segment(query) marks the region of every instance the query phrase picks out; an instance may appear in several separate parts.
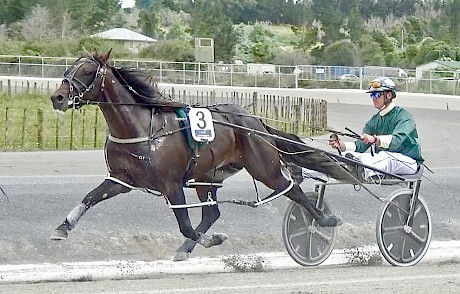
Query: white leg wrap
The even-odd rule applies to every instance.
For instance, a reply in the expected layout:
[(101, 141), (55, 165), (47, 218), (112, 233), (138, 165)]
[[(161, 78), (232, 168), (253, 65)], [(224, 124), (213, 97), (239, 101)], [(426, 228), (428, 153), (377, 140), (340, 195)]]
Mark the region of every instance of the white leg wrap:
[(74, 228), (76, 224), (80, 218), (86, 211), (87, 209), (84, 204), (80, 204), (80, 205), (74, 208), (68, 215), (66, 219), (70, 227), (70, 229)]

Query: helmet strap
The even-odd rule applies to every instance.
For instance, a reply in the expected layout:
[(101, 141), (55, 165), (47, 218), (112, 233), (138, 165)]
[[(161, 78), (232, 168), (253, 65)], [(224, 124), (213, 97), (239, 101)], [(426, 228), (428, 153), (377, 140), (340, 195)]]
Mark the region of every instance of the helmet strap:
[[(384, 91), (384, 100), (385, 108), (391, 103), (393, 99), (393, 95), (391, 91), (386, 91), (388, 90)], [(392, 97), (390, 98), (388, 98), (387, 93), (391, 93)]]

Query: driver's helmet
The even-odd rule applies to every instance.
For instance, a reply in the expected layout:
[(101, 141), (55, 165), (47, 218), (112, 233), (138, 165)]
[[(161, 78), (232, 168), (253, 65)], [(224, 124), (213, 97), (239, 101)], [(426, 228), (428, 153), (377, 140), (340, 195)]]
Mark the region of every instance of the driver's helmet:
[(396, 89), (394, 81), (388, 78), (384, 77), (380, 77), (373, 80), (369, 83), (369, 87), (367, 93), (376, 92), (387, 91), (391, 91), (393, 94), (393, 98), (396, 97)]

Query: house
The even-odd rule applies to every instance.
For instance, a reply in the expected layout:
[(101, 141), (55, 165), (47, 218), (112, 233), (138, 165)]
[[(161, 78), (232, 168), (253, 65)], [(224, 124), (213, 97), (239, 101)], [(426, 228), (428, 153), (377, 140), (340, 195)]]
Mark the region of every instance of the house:
[(420, 65), (416, 67), (416, 80), (419, 80), (425, 78), (437, 78), (432, 76), (428, 76), (429, 72), (424, 74), (424, 72), (428, 72), (431, 70), (439, 70), (441, 69), (445, 71), (449, 71), (453, 73), (453, 77), (459, 79), (460, 77), (460, 61), (451, 61), (439, 60), (436, 60)]
[(134, 53), (138, 53), (141, 49), (147, 47), (152, 43), (157, 41), (157, 40), (125, 28), (115, 28), (103, 32), (91, 35), (92, 38), (97, 38), (113, 40), (113, 41), (123, 45), (123, 47)]

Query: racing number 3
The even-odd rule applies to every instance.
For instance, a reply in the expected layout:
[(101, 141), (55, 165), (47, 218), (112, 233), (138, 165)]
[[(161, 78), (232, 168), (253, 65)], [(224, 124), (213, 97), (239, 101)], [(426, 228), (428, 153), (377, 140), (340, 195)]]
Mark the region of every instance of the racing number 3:
[(212, 115), (208, 108), (191, 108), (189, 113), (190, 125), (192, 136), (195, 141), (201, 142), (206, 141), (210, 141), (214, 140), (215, 136), (214, 128), (213, 124)]
[(200, 110), (196, 112), (197, 119), (198, 121), (196, 123), (197, 127), (201, 129), (205, 129), (207, 125), (206, 122), (205, 117), (205, 113), (202, 111)]

